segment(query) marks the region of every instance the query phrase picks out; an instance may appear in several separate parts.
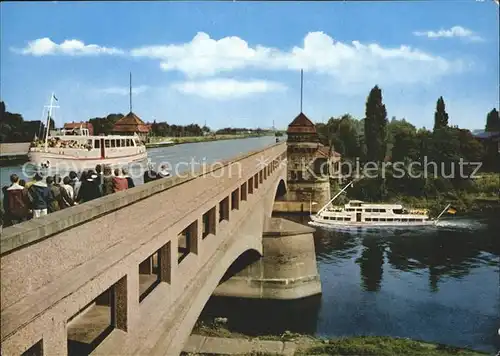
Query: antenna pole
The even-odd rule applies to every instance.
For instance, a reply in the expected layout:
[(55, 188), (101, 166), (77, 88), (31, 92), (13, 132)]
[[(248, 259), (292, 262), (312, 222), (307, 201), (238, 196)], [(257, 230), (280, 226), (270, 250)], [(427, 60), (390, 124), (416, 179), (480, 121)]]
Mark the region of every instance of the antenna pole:
[(54, 93), (51, 94), (50, 104), (48, 108), (48, 111), (46, 123), (45, 145), (45, 152), (47, 152), (48, 146), (48, 137), (50, 129), (50, 119), (52, 115), (52, 108), (54, 107), (53, 105)]
[(57, 106), (53, 105), (55, 96), (54, 97), (54, 93), (52, 93), (49, 106), (45, 106), (45, 108), (48, 108), (48, 110), (46, 122), (45, 143), (45, 152), (47, 152), (48, 144), (48, 137), (50, 129), (50, 120), (52, 117), (52, 109), (55, 108), (59, 108), (59, 106)]
[(132, 75), (130, 71), (129, 82), (129, 111), (132, 112)]
[(302, 114), (303, 98), (303, 69), (301, 69), (301, 78), (300, 95), (300, 111)]

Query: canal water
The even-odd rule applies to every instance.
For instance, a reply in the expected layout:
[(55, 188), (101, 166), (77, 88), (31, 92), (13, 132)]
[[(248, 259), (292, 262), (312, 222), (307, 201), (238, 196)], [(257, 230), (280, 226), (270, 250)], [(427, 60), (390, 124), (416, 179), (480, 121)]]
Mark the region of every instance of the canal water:
[[(497, 216), (486, 216), (454, 217), (443, 221), (439, 227), (414, 230), (334, 231), (318, 228), (314, 236), (319, 270), (322, 284), (322, 295), (291, 302), (262, 301), (212, 297), (202, 313), (200, 320), (210, 322), (215, 317), (227, 317), (229, 330), (253, 335), (280, 334), (287, 330), (324, 337), (370, 335), (404, 337), (468, 348), (493, 353), (500, 349), (500, 295), (499, 291), (500, 235), (500, 222)], [(307, 217), (289, 216), (283, 217), (306, 224)]]
[[(247, 152), (260, 149), (271, 144), (275, 143), (275, 136), (265, 136), (261, 137), (206, 142), (200, 143), (190, 143), (158, 148), (148, 149), (148, 157), (156, 168), (165, 163), (173, 175), (182, 174), (191, 169), (195, 170), (199, 168), (202, 163), (211, 164), (218, 160), (226, 160)], [(30, 180), (34, 172), (33, 168), (28, 164), (9, 166), (0, 168), (0, 186), (10, 185), (9, 176), (14, 173), (26, 180)], [(140, 164), (134, 164), (130, 165), (130, 173), (133, 178), (136, 185), (143, 183), (143, 171), (146, 166), (145, 161)], [(63, 176), (70, 172), (60, 172)]]

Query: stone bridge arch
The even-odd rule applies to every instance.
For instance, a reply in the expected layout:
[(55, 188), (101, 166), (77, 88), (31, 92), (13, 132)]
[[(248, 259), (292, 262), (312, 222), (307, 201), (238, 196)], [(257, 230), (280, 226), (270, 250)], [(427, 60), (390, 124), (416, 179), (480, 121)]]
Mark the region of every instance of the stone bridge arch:
[[(127, 354), (175, 355), (179, 352), (204, 305), (232, 263), (242, 254), (250, 250), (265, 256), (268, 249), (270, 259), (259, 262), (268, 265), (285, 246), (291, 247), (288, 254), (300, 254), (293, 246), (299, 246), (302, 255), (309, 253), (312, 240), (304, 238), (312, 229), (306, 231), (271, 218), (272, 206), (279, 186), (286, 185), (286, 144), (280, 143), (220, 164), (214, 168), (156, 181), (51, 214), (46, 217), (4, 229), (1, 241), (0, 272), (2, 276), (1, 325), (2, 355), (19, 355), (28, 350), (43, 350), (44, 355), (64, 355), (68, 353), (67, 339), (79, 334), (78, 327), (89, 311), (98, 308), (105, 309), (109, 314), (111, 331), (93, 351), (92, 355)], [(281, 278), (283, 297), (293, 297), (289, 287), (298, 280), (285, 274)], [(315, 294), (320, 290), (317, 272), (306, 277), (316, 281), (309, 284), (309, 293)], [(144, 292), (142, 286), (142, 276), (156, 278)], [(238, 166), (239, 175), (232, 174), (231, 166)], [(273, 236), (279, 236), (268, 243), (262, 242)], [(276, 234), (287, 229), (287, 235)], [(264, 279), (259, 289), (264, 291)]]

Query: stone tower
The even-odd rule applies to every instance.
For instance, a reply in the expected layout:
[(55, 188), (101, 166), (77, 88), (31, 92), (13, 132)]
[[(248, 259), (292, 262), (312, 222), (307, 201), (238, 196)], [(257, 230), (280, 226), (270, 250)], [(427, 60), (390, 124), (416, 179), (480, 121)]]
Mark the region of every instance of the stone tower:
[(287, 193), (286, 200), (308, 202), (310, 201), (318, 203), (320, 207), (326, 204), (331, 198), (330, 189), (330, 176), (338, 166), (336, 165), (340, 160), (340, 155), (321, 143), (314, 124), (301, 112), (289, 125), (287, 131), (287, 157), (288, 161), (287, 174)]

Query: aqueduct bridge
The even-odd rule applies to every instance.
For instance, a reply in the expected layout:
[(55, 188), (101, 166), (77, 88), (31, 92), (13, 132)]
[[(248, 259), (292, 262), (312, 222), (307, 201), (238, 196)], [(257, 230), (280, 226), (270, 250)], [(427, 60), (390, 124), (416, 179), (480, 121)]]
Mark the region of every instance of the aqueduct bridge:
[[(287, 244), (298, 250), (301, 245), (284, 240), (279, 230), (286, 224), (270, 217), (277, 190), (287, 189), (286, 143), (279, 143), (208, 169), (202, 168), (183, 177), (166, 178), (152, 182), (4, 229), (1, 238), (1, 355), (71, 355), (78, 351), (95, 355), (175, 355), (179, 354), (207, 300), (220, 287), (222, 295), (231, 295), (231, 284), (221, 284), (221, 280), (237, 258), (248, 251), (265, 256), (265, 235), (275, 239), (267, 246), (276, 253)], [(314, 256), (293, 266), (301, 270), (301, 278), (290, 279), (286, 268), (269, 279), (264, 263), (240, 274), (235, 286), (252, 297), (265, 297), (266, 285), (278, 285), (273, 293), (284, 300), (299, 297), (290, 286), (298, 281), (305, 287), (304, 296), (319, 293), (320, 288)], [(315, 254), (310, 232), (292, 224), (287, 226), (309, 251)]]

